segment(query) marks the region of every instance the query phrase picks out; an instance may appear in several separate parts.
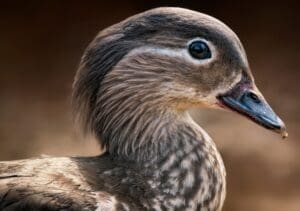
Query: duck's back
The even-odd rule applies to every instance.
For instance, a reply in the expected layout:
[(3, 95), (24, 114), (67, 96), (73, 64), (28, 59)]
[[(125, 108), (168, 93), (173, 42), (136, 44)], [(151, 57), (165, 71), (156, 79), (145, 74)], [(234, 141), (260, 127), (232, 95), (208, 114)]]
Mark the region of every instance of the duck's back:
[[(113, 168), (116, 169), (111, 162), (106, 156), (89, 158), (52, 158), (52, 157), (4, 162), (0, 162), (0, 210), (97, 210), (113, 210), (119, 207), (124, 209), (128, 207), (127, 203), (121, 203), (128, 200), (126, 198), (114, 197), (112, 191), (116, 190), (115, 196), (117, 196), (118, 183), (111, 177), (107, 176), (104, 181), (102, 176), (103, 172), (108, 171)], [(135, 205), (129, 209), (135, 211)]]
[(96, 201), (91, 195), (91, 190), (80, 172), (76, 163), (69, 158), (36, 158), (38, 159), (4, 162), (0, 162), (0, 210), (78, 210), (86, 208), (86, 210), (93, 210), (93, 201)]

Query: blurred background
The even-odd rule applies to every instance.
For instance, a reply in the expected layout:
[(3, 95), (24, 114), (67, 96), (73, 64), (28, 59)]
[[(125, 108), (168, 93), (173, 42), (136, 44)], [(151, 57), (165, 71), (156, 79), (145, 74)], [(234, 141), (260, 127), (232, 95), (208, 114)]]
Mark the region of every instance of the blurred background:
[(71, 116), (70, 98), (72, 81), (81, 56), (85, 48), (98, 31), (131, 15), (157, 6), (180, 6), (207, 13), (220, 19), (228, 25), (238, 34), (244, 45), (258, 86), (274, 109), (286, 122), (289, 134), (288, 139), (283, 141), (278, 134), (274, 134), (235, 114), (220, 111), (204, 110), (191, 111), (195, 119), (212, 136), (221, 152), (227, 169), (228, 191), (224, 211), (300, 211), (300, 205), (300, 116), (300, 73), (299, 69), (300, 63), (300, 8), (296, 1), (285, 1), (280, 3), (259, 1), (249, 1), (243, 2), (207, 0), (187, 1), (153, 1), (149, 0), (113, 1), (53, 1), (1, 1), (0, 16), (0, 160), (22, 159), (45, 154), (58, 156), (73, 155), (98, 155), (100, 150), (95, 141), (83, 139), (74, 128)]

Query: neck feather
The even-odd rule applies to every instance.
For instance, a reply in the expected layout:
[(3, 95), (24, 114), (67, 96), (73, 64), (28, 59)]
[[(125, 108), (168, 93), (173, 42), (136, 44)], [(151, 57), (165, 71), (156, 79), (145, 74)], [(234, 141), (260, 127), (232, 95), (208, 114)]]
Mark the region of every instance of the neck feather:
[[(194, 122), (186, 111), (175, 109), (167, 104), (160, 87), (161, 82), (156, 77), (152, 78), (150, 74), (147, 78), (139, 77), (131, 70), (126, 71), (116, 69), (106, 76), (99, 91), (95, 115), (94, 130), (103, 145), (109, 152), (117, 157), (124, 159), (142, 161), (156, 161), (163, 158), (176, 150), (184, 150), (188, 151), (196, 147), (197, 148), (204, 144), (209, 144), (214, 146), (207, 134)], [(148, 80), (153, 80), (150, 84)], [(145, 74), (144, 71), (141, 76)]]
[(190, 208), (195, 210), (203, 206), (211, 207), (211, 210), (218, 210), (222, 205), (225, 194), (225, 172), (222, 160), (214, 144), (206, 132), (195, 123), (186, 111), (176, 109), (166, 103), (165, 94), (161, 92), (160, 82), (157, 78), (143, 77), (145, 73), (141, 73), (141, 78), (137, 77), (136, 73), (115, 69), (106, 76), (99, 91), (95, 114), (94, 130), (99, 139), (109, 153), (115, 159), (119, 160), (118, 165), (124, 164), (126, 169), (129, 165), (147, 178), (151, 178), (146, 182), (155, 190), (159, 190), (159, 197), (155, 197), (151, 202), (154, 206), (169, 208), (176, 207), (180, 210)]

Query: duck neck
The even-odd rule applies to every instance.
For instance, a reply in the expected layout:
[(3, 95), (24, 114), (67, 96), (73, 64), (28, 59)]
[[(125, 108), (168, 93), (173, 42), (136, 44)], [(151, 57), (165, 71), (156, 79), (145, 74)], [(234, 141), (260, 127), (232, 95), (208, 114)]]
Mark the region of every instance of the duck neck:
[(126, 169), (130, 168), (146, 179), (152, 190), (158, 190), (159, 199), (155, 197), (150, 201), (153, 206), (169, 208), (178, 207), (180, 211), (188, 207), (195, 209), (199, 206), (211, 206), (213, 210), (217, 210), (222, 204), (224, 199), (225, 181), (225, 172), (222, 160), (213, 142), (203, 129), (194, 122), (186, 111), (179, 111), (175, 112), (167, 109), (163, 110), (158, 109), (157, 103), (140, 101), (142, 103), (128, 105), (127, 98), (119, 104), (110, 104), (107, 109), (103, 108), (101, 114), (115, 114), (115, 116), (109, 116), (109, 118), (102, 118), (103, 126), (100, 138), (105, 141), (107, 150), (111, 158), (115, 160), (118, 166), (122, 166)]
[(166, 207), (172, 207), (174, 203), (180, 207), (182, 203), (187, 207), (190, 201), (192, 207), (206, 203), (212, 203), (215, 208), (220, 206), (224, 198), (225, 180), (225, 172), (222, 160), (213, 142), (203, 129), (194, 122), (186, 110), (178, 109), (178, 105), (172, 97), (166, 97), (169, 87), (161, 87), (163, 83), (158, 76), (146, 76), (138, 71), (121, 70), (116, 69), (106, 76), (99, 91), (93, 125), (100, 142), (118, 166), (122, 166), (126, 169), (130, 168), (146, 179), (152, 190), (159, 190), (160, 199), (154, 198), (151, 203), (160, 206), (167, 203)]
[(183, 152), (191, 152), (192, 149), (201, 152), (211, 148), (217, 154), (214, 144), (204, 130), (201, 129), (191, 118), (186, 110), (182, 109), (182, 103), (178, 102), (170, 93), (169, 86), (163, 77), (159, 77), (151, 71), (145, 70), (141, 73), (133, 68), (127, 69), (123, 68), (116, 68), (106, 76), (98, 93), (98, 98), (96, 103), (93, 124), (95, 128), (93, 128), (100, 142), (113, 157), (134, 162), (138, 164), (156, 163), (178, 150), (179, 154)]
[[(135, 95), (126, 95), (120, 91), (118, 92), (123, 94), (121, 98), (107, 97), (103, 94), (103, 101), (99, 101), (100, 108), (97, 117), (97, 135), (108, 152), (116, 159), (124, 161), (132, 162), (134, 166), (156, 165), (169, 159), (180, 159), (186, 155), (194, 152), (196, 157), (192, 159), (202, 159), (203, 155), (209, 153), (213, 153), (218, 154), (214, 144), (206, 132), (193, 121), (187, 111), (180, 110), (176, 110), (170, 107), (164, 106), (159, 97), (151, 95), (151, 98), (143, 96), (139, 98)], [(110, 90), (106, 90), (102, 93), (110, 93)], [(116, 92), (113, 96), (119, 95)]]
[[(185, 153), (187, 154), (196, 151), (199, 153), (204, 150), (202, 146), (207, 145), (215, 146), (214, 145), (203, 130), (193, 121), (187, 112), (178, 113), (174, 113), (167, 111), (162, 111), (158, 112), (145, 110), (143, 115), (139, 117), (134, 117), (125, 121), (123, 126), (115, 127), (110, 132), (114, 134), (111, 138), (108, 146), (108, 150), (111, 154), (120, 159), (125, 160), (142, 165), (155, 165), (164, 160), (168, 159), (168, 157), (174, 154), (178, 158)], [(129, 116), (125, 111), (124, 115)], [(109, 135), (105, 138), (110, 138)]]

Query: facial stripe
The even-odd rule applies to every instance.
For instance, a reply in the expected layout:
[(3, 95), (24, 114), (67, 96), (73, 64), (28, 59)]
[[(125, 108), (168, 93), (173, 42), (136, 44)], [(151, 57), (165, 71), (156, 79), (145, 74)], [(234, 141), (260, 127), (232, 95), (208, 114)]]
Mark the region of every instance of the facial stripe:
[[(133, 50), (128, 53), (125, 57), (133, 57), (137, 55), (144, 54), (151, 54), (159, 57), (160, 56), (165, 56), (167, 57), (180, 59), (184, 61), (192, 63), (194, 65), (205, 65), (210, 63), (217, 59), (218, 55), (218, 53), (216, 49), (212, 43), (203, 39), (199, 38), (195, 38), (187, 43), (186, 48), (169, 48), (150, 46), (145, 46), (133, 49)], [(188, 51), (188, 47), (189, 43), (194, 41), (197, 40), (203, 40), (209, 45), (212, 52), (212, 58), (203, 60), (192, 58)]]

